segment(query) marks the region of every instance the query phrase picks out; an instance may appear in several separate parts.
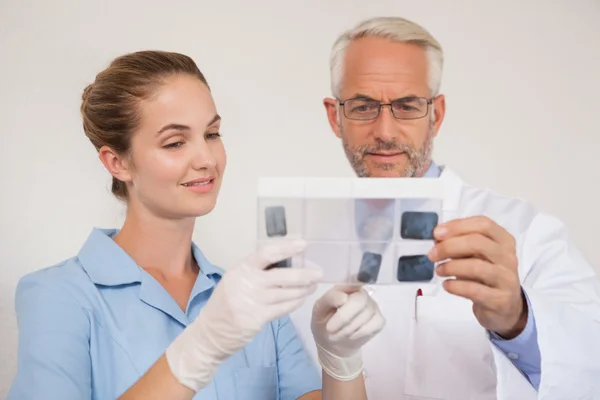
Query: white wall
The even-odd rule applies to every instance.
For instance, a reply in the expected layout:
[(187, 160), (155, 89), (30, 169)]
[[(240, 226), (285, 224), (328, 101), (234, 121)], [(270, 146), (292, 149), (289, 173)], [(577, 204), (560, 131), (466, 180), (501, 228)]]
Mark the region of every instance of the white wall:
[[(82, 131), (78, 110), (82, 90), (115, 55), (142, 49), (160, 49), (184, 52), (192, 56), (210, 81), (221, 116), (229, 163), (218, 207), (212, 215), (199, 219), (195, 238), (213, 262), (226, 267), (253, 249), (255, 232), (255, 179), (260, 175), (352, 175), (338, 140), (330, 132), (320, 100), (329, 94), (328, 58), (330, 47), (337, 34), (365, 17), (400, 14), (423, 24), (439, 39), (447, 52), (443, 91), (447, 96), (447, 118), (436, 143), (435, 159), (449, 165), (472, 183), (531, 200), (566, 221), (582, 251), (600, 272), (595, 230), (599, 223), (597, 187), (600, 171), (594, 161), (600, 141), (596, 120), (600, 89), (600, 4), (599, 0), (557, 1), (400, 1), (305, 0), (299, 2), (267, 0), (249, 2), (191, 0), (175, 2), (153, 0), (135, 1), (0, 0), (0, 169), (2, 188), (0, 208), (0, 281), (12, 285), (21, 275), (74, 255), (93, 226), (116, 226), (124, 213), (108, 191), (110, 180)], [(4, 315), (0, 321), (0, 398), (12, 376), (14, 335), (11, 289), (4, 289), (0, 301)]]

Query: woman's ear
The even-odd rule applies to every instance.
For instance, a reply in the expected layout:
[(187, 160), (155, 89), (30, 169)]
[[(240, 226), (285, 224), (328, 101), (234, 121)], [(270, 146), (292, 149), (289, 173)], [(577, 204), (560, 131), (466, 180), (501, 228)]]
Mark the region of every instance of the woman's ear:
[(112, 176), (121, 181), (126, 183), (132, 181), (132, 178), (130, 168), (130, 164), (126, 158), (118, 154), (112, 149), (107, 146), (103, 146), (103, 147), (99, 149), (99, 157), (101, 161), (107, 170)]

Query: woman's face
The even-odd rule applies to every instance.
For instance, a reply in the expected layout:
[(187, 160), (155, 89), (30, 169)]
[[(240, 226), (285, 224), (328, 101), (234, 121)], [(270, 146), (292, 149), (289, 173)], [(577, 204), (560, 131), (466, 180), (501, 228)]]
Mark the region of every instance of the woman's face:
[(138, 202), (154, 214), (170, 218), (197, 217), (208, 213), (215, 207), (226, 163), (226, 155), (219, 131), (221, 122), (209, 89), (197, 78), (190, 75), (180, 74), (167, 78), (164, 84), (159, 87), (151, 98), (140, 103), (139, 108), (140, 122), (138, 130), (132, 135), (128, 187), (129, 193), (129, 203)]

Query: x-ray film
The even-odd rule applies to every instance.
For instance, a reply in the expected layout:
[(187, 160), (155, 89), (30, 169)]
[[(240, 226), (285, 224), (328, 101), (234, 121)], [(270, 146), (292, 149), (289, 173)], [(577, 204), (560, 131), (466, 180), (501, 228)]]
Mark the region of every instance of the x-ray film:
[(438, 224), (439, 215), (435, 212), (427, 212), (407, 211), (402, 214), (401, 223), (401, 237), (407, 239), (433, 239), (433, 230)]
[(359, 271), (357, 277), (357, 281), (364, 283), (375, 283), (377, 280), (381, 264), (382, 256), (379, 254), (368, 252), (364, 252), (362, 258)]
[[(267, 236), (272, 237), (284, 237), (287, 233), (285, 213), (285, 208), (282, 206), (272, 206), (265, 209), (265, 216)], [(291, 267), (291, 259), (285, 259), (281, 261), (270, 265), (265, 269), (280, 268), (287, 268)]]
[(432, 231), (442, 221), (443, 185), (437, 178), (326, 178), (280, 177), (276, 178), (260, 178), (258, 186), (257, 246), (261, 246), (273, 241), (302, 239), (308, 243), (304, 252), (293, 258), (276, 263), (268, 268), (311, 268), (320, 267), (324, 273), (323, 282), (339, 284), (354, 283), (381, 284), (396, 284), (431, 281), (434, 277), (435, 265), (426, 256), (434, 244)]
[(269, 265), (266, 269), (279, 268), (290, 268), (291, 266), (291, 259), (285, 259), (280, 261)]
[(267, 236), (271, 237), (278, 236), (285, 236), (287, 232), (285, 214), (285, 208), (282, 206), (272, 206), (266, 208), (265, 212), (266, 224)]
[(400, 282), (426, 282), (431, 280), (434, 275), (434, 263), (425, 255), (411, 255), (409, 256), (401, 256), (398, 261), (397, 274), (397, 280)]

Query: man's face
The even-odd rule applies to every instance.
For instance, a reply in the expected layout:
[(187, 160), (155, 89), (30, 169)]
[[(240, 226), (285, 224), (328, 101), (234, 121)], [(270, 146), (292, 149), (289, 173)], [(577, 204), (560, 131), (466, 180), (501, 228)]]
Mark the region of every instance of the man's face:
[[(324, 100), (330, 125), (337, 136), (342, 139), (345, 152), (357, 175), (363, 177), (407, 177), (422, 176), (430, 164), (434, 138), (438, 131), (444, 117), (445, 103), (444, 97), (440, 95), (433, 100), (433, 105), (424, 104), (424, 111), (428, 114), (419, 119), (398, 119), (392, 113), (390, 107), (383, 106), (377, 118), (370, 120), (361, 120), (349, 119), (345, 114), (362, 112), (366, 107), (341, 107), (336, 99), (329, 98)], [(341, 102), (356, 98), (373, 99), (385, 104), (398, 99), (417, 97), (430, 99), (431, 95), (428, 83), (428, 60), (425, 50), (415, 45), (393, 42), (384, 38), (366, 37), (353, 42), (348, 46), (343, 63), (343, 70), (339, 96)], [(405, 103), (401, 101), (395, 103), (394, 109), (399, 116), (413, 108), (414, 102)], [(432, 106), (434, 110), (434, 119), (431, 118)]]

